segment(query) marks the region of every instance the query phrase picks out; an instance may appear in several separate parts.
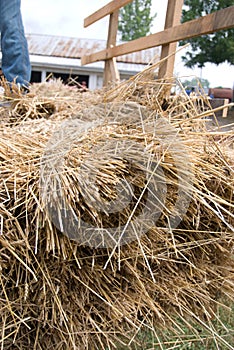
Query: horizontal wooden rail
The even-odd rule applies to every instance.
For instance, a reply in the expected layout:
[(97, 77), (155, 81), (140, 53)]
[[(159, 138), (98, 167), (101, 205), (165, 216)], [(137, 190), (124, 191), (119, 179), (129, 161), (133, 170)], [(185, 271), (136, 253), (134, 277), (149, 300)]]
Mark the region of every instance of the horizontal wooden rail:
[(112, 1), (103, 7), (86, 18), (84, 20), (84, 27), (87, 27), (92, 24), (108, 15), (112, 13), (131, 2), (133, 1), (131, 0), (117, 0), (119, 1), (114, 0)]
[(82, 57), (81, 63), (83, 65), (98, 61), (104, 60), (130, 53), (143, 50), (149, 48), (155, 47), (199, 36), (234, 27), (234, 6), (231, 6), (200, 18), (190, 21), (184, 23), (157, 33), (144, 37), (110, 48), (88, 55)]

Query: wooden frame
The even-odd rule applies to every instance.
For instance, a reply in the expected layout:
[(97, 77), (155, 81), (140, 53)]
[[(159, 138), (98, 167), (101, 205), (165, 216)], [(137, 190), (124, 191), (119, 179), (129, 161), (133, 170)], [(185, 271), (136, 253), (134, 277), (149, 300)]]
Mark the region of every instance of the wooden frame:
[(109, 3), (91, 15), (87, 17), (84, 21), (84, 27), (86, 27), (92, 24), (110, 14), (113, 13), (126, 5), (132, 2), (132, 0), (117, 0), (119, 1), (114, 0)]
[[(110, 18), (109, 31), (107, 45), (106, 49), (92, 54), (83, 56), (81, 60), (82, 65), (103, 60), (110, 63), (105, 65), (104, 80), (105, 85), (109, 80), (116, 80), (118, 76), (116, 72), (115, 58), (122, 55), (158, 46), (162, 46), (161, 59), (166, 57), (175, 51), (176, 45), (178, 41), (196, 37), (206, 34), (210, 34), (220, 30), (234, 28), (234, 6), (219, 10), (211, 14), (180, 24), (181, 13), (183, 4), (183, 0), (168, 0), (167, 12), (164, 31), (153, 34), (116, 46), (116, 38), (118, 27), (117, 18), (117, 11), (122, 7), (131, 2), (133, 0), (114, 0), (84, 20), (85, 27), (93, 23), (109, 14)], [(159, 78), (170, 77), (173, 75), (174, 65), (174, 57), (171, 57), (168, 61), (159, 68)]]
[[(116, 42), (118, 27), (118, 21), (119, 9), (124, 6), (133, 1), (131, 0), (119, 0), (117, 1), (113, 0), (105, 6), (86, 18), (84, 21), (84, 28), (92, 24), (110, 14), (109, 24), (107, 44), (106, 49), (116, 46)], [(116, 64), (116, 57), (112, 57), (109, 59), (105, 59), (104, 78), (104, 85), (107, 85), (109, 81), (119, 81), (120, 79), (119, 73)], [(81, 63), (84, 64), (86, 63)]]
[[(176, 51), (177, 42), (171, 42), (173, 43), (163, 44), (162, 47), (161, 56), (161, 60), (169, 56), (169, 58), (168, 59), (163, 61), (159, 68), (158, 77), (160, 79), (173, 76), (175, 57), (176, 56), (172, 54)], [(164, 29), (172, 28), (180, 24), (181, 15), (182, 15), (183, 0), (168, 0), (166, 17)]]
[[(109, 81), (119, 81), (120, 79), (119, 73), (116, 64), (116, 59), (114, 56), (113, 58), (106, 60), (105, 59), (104, 76), (104, 86), (106, 86), (107, 85)], [(116, 40), (118, 28), (118, 20), (119, 10), (117, 9), (110, 15), (109, 24), (108, 36), (107, 43), (107, 49), (110, 48), (114, 47), (116, 44)]]

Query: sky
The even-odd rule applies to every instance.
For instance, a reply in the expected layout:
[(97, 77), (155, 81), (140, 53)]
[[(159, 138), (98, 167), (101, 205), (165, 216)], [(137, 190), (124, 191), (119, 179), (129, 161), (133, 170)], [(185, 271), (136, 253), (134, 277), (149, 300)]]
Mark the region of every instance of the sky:
[[(21, 7), (25, 31), (27, 33), (66, 36), (83, 38), (102, 39), (106, 40), (108, 31), (108, 19), (107, 17), (86, 28), (83, 27), (84, 18), (88, 16), (103, 6), (110, 2), (110, 0), (87, 0), (89, 1), (79, 0), (21, 0)], [(202, 70), (198, 68), (190, 69), (186, 68), (180, 57), (186, 52), (182, 51), (176, 55), (174, 74), (183, 80), (186, 79), (190, 80), (194, 77), (206, 79), (210, 82), (210, 87), (215, 87), (219, 86), (232, 88), (234, 83), (234, 66), (225, 63), (218, 65), (207, 63)], [(151, 29), (151, 33), (155, 33), (163, 30), (165, 20), (167, 5), (167, 0), (152, 0), (152, 13), (158, 13)]]

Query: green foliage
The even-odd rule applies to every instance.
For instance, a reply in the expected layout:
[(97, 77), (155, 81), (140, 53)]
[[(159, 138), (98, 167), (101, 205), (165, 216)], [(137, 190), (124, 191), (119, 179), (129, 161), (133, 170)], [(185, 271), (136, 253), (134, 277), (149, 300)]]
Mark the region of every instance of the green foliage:
[(200, 78), (199, 80), (196, 78), (194, 78), (190, 80), (184, 80), (182, 83), (183, 86), (186, 87), (195, 87), (195, 89), (198, 85), (204, 87), (202, 88), (208, 89), (210, 85), (209, 81), (206, 79)]
[[(214, 63), (217, 65), (226, 61), (231, 64), (234, 64), (234, 29), (227, 30), (223, 30), (215, 33), (194, 38), (179, 42), (183, 45), (189, 42), (191, 46), (190, 48), (183, 57), (184, 62), (187, 67), (191, 68), (197, 65), (199, 67), (204, 67), (205, 63), (208, 62)], [(234, 0), (184, 0), (184, 8), (182, 14), (182, 23), (211, 13), (218, 10), (234, 5)]]
[(120, 9), (119, 20), (119, 25), (118, 29), (121, 36), (121, 41), (129, 41), (145, 36), (150, 33), (150, 29), (153, 21), (157, 14), (151, 16), (151, 0), (133, 0), (133, 2)]

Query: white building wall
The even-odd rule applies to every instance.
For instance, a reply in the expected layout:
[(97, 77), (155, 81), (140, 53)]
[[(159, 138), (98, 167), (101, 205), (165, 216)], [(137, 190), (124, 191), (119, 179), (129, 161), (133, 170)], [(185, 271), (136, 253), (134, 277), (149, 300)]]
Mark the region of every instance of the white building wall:
[(97, 74), (90, 74), (89, 77), (89, 89), (91, 90), (95, 90), (97, 87)]
[[(71, 74), (78, 75), (85, 75), (89, 76), (89, 89), (93, 90), (102, 88), (103, 84), (103, 80), (104, 62), (98, 62), (83, 66), (81, 64), (81, 59), (74, 59), (57, 57), (45, 56), (41, 56), (31, 55), (30, 58), (32, 70), (39, 71), (42, 73), (41, 81), (46, 81), (46, 72), (51, 71), (51, 72)], [(117, 63), (117, 67), (120, 73), (121, 79), (127, 79), (132, 76), (141, 71), (145, 68), (145, 65), (139, 64), (121, 63)]]
[(46, 79), (46, 70), (42, 70), (41, 73), (41, 80), (43, 83)]
[(101, 89), (103, 86), (103, 76), (98, 76), (97, 79), (97, 89)]

